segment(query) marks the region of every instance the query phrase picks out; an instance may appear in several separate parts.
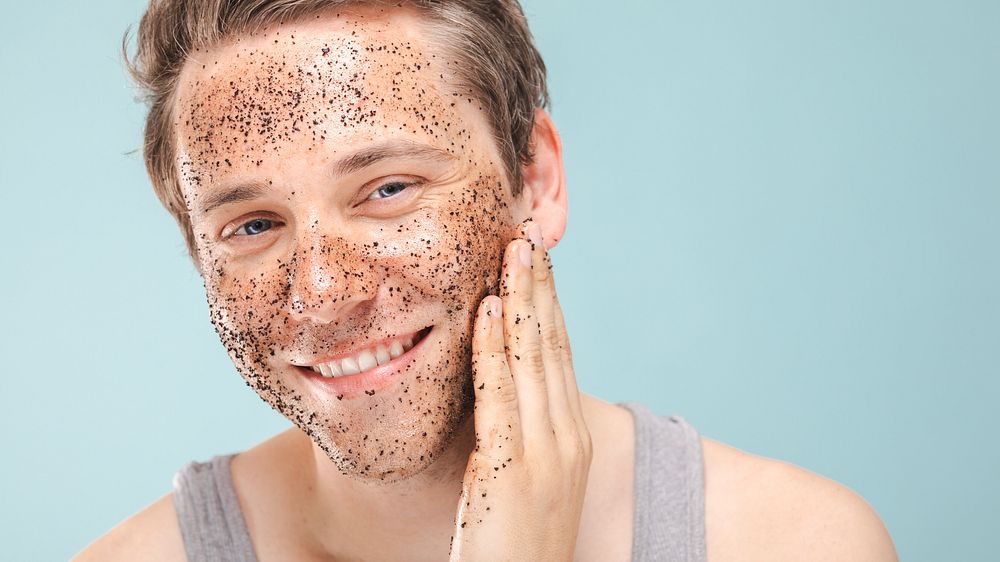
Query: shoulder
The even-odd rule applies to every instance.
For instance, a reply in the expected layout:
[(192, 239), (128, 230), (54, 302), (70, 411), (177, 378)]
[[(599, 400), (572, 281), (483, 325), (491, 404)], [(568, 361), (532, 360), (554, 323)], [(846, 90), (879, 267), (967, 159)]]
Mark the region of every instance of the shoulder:
[(174, 506), (173, 493), (168, 493), (139, 512), (124, 521), (95, 541), (73, 558), (72, 562), (143, 560), (158, 562), (186, 561), (186, 556)]
[(707, 550), (711, 560), (845, 560), (896, 561), (897, 557), (890, 537), (882, 521), (866, 501), (847, 487), (791, 464), (749, 454), (710, 439), (701, 438), (705, 465), (706, 531)]

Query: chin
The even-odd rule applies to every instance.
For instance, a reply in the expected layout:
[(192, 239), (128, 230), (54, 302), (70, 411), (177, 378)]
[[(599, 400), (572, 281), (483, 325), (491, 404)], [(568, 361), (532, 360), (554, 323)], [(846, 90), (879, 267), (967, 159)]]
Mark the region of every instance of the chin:
[(460, 451), (450, 452), (451, 448), (470, 426), (473, 414), (474, 398), (470, 376), (468, 384), (463, 386), (461, 394), (454, 400), (444, 401), (455, 406), (448, 409), (449, 415), (435, 416), (432, 424), (425, 426), (418, 423), (399, 426), (394, 430), (384, 426), (362, 430), (360, 437), (357, 432), (345, 433), (334, 427), (319, 427), (310, 424), (303, 429), (316, 446), (325, 454), (343, 475), (356, 481), (375, 484), (389, 484), (401, 482), (419, 475), (442, 476), (451, 468), (448, 462), (450, 454), (468, 455)]
[[(469, 333), (465, 330), (443, 329), (434, 328), (423, 343), (426, 347), (414, 367), (400, 382), (373, 395), (353, 400), (331, 398), (324, 393), (296, 392), (307, 388), (294, 384), (295, 391), (286, 384), (254, 386), (261, 398), (303, 431), (330, 460), (340, 473), (353, 480), (375, 484), (399, 482), (421, 475), (433, 478), (450, 478), (447, 472), (454, 469), (454, 455), (467, 457), (468, 451), (452, 451), (457, 437), (471, 434), (474, 403)], [(467, 441), (471, 450), (475, 438), (461, 440), (460, 445)], [(248, 380), (262, 380), (259, 376)]]

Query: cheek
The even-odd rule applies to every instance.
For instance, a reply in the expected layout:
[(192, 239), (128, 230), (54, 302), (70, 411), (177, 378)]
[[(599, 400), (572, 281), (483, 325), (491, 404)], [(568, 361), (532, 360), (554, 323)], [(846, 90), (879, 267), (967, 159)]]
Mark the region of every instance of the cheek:
[(513, 219), (503, 195), (502, 185), (494, 175), (481, 174), (462, 190), (452, 195), (453, 200), (443, 207), (436, 218), (438, 222), (434, 230), (438, 236), (433, 254), (424, 269), (427, 277), (436, 281), (438, 289), (448, 297), (461, 301), (477, 300), (469, 305), (475, 307), (486, 294), (496, 294), (499, 280), (503, 249), (514, 233)]
[(284, 267), (262, 269), (251, 274), (233, 268), (220, 259), (202, 260), (204, 285), (211, 322), (231, 358), (240, 366), (245, 376), (264, 377), (262, 369), (269, 356), (273, 356), (278, 342), (284, 341), (284, 332), (287, 328), (277, 303), (284, 300), (282, 294), (287, 292), (286, 287)]
[[(449, 312), (474, 309), (486, 294), (497, 294), (504, 247), (513, 238), (515, 227), (501, 182), (493, 174), (479, 174), (465, 186), (453, 192), (443, 204), (399, 223), (374, 229), (368, 236), (371, 240), (348, 245), (321, 235), (309, 251), (296, 251), (289, 258), (253, 267), (231, 264), (205, 247), (200, 250), (207, 299), (213, 325), (233, 357), (260, 363), (276, 348), (292, 343), (295, 322), (288, 318), (292, 287), (311, 283), (308, 269), (322, 272), (323, 276), (350, 280), (331, 283), (325, 289), (342, 298), (351, 292), (362, 292), (351, 297), (374, 299), (380, 289), (392, 302), (382, 309), (412, 312), (411, 307), (430, 300), (446, 301)], [(339, 298), (334, 294), (314, 293), (315, 298)], [(343, 319), (351, 324), (374, 319)], [(258, 358), (249, 356), (257, 350), (263, 354)]]
[(367, 261), (376, 264), (375, 270), (387, 272), (390, 277), (400, 280), (400, 286), (390, 282), (392, 291), (402, 292), (404, 304), (411, 298), (417, 302), (428, 299), (450, 301), (449, 310), (467, 308), (471, 299), (496, 293), (504, 246), (512, 239), (515, 229), (507, 201), (503, 196), (503, 186), (495, 175), (477, 173), (466, 184), (454, 190), (434, 205), (393, 226), (381, 228), (378, 236), (372, 235), (374, 250), (367, 257)]

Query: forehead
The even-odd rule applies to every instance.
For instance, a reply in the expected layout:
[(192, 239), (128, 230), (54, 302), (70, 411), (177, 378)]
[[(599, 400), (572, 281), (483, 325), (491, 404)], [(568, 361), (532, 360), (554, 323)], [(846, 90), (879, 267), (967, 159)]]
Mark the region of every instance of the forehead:
[(448, 85), (454, 74), (454, 66), (443, 53), (424, 42), (425, 23), (412, 10), (377, 11), (370, 9), (336, 13), (331, 12), (300, 22), (277, 25), (212, 48), (192, 53), (181, 72), (174, 109), (176, 144), (182, 180), (200, 180), (226, 173), (227, 168), (260, 166), (266, 160), (306, 152), (324, 158), (390, 137), (422, 142), (458, 154), (468, 154), (473, 137), (487, 132), (486, 122), (471, 95), (460, 95)]

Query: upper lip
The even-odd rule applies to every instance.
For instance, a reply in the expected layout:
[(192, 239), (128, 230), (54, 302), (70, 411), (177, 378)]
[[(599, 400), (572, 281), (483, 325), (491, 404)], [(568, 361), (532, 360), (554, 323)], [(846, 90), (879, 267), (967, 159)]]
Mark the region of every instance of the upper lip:
[(403, 339), (407, 337), (415, 338), (420, 333), (430, 328), (430, 326), (418, 329), (412, 332), (399, 334), (387, 337), (383, 339), (364, 343), (350, 343), (337, 346), (335, 351), (323, 356), (317, 356), (297, 365), (309, 368), (321, 364), (354, 356), (363, 350), (376, 348), (380, 344), (388, 346), (389, 342), (396, 339)]

